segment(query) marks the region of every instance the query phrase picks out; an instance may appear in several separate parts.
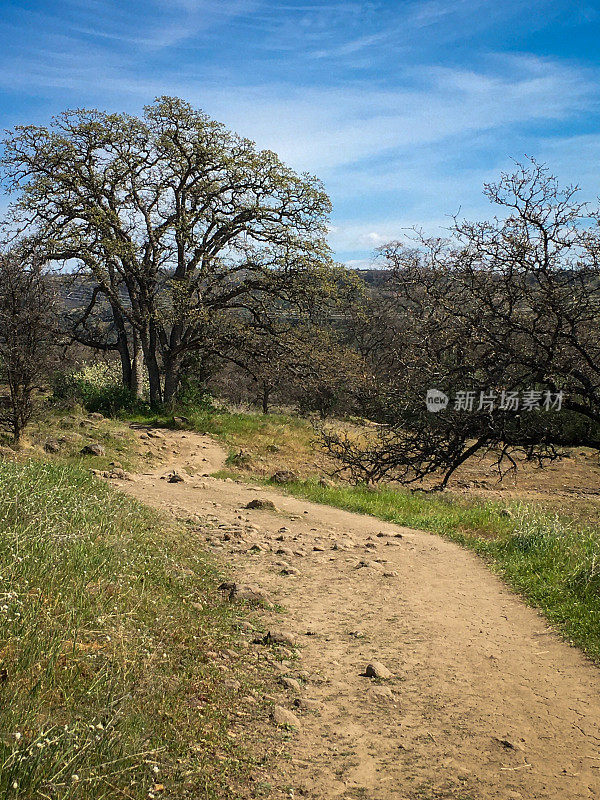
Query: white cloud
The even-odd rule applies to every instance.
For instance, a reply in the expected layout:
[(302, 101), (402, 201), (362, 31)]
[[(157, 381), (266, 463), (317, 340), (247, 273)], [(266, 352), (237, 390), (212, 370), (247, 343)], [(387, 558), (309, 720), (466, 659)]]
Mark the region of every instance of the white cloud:
[(596, 85), (585, 72), (564, 65), (532, 59), (509, 59), (501, 61), (501, 68), (495, 72), (432, 68), (406, 71), (406, 82), (397, 89), (378, 90), (358, 84), (347, 86), (314, 88), (281, 86), (258, 86), (195, 90), (190, 87), (194, 100), (239, 131), (281, 154), (283, 158), (298, 167), (326, 175), (339, 166), (387, 154), (396, 150), (432, 144), (446, 139), (516, 124), (561, 120), (595, 102)]
[[(137, 113), (158, 94), (180, 95), (263, 147), (273, 149), (293, 167), (320, 175), (335, 204), (330, 239), (336, 250), (362, 255), (414, 224), (444, 228), (460, 207), (471, 217), (489, 210), (481, 195), (482, 183), (495, 177), (511, 155), (531, 154), (557, 165), (559, 176), (600, 183), (600, 137), (564, 137), (562, 126), (598, 111), (598, 73), (569, 63), (521, 54), (506, 56), (472, 51), (467, 66), (439, 66), (441, 58), (417, 59), (406, 56), (416, 42), (449, 42), (462, 36), (467, 21), (470, 36), (493, 17), (522, 13), (521, 6), (482, 0), (419, 0), (390, 6), (394, 25), (379, 2), (267, 2), (263, 0), (147, 0), (147, 16), (133, 13), (138, 3), (116, 5), (102, 0), (65, 0), (74, 13), (69, 25), (56, 25), (60, 15), (35, 18), (48, 23), (48, 34), (0, 57), (0, 86), (23, 97), (40, 98), (56, 112), (66, 105), (98, 107)], [(229, 58), (203, 60), (202, 47), (218, 39), (223, 21), (235, 21), (247, 30), (259, 31), (259, 55), (246, 71), (228, 68)], [(285, 62), (303, 67), (273, 80), (268, 61)], [(357, 64), (359, 56), (373, 61), (370, 71), (358, 72), (338, 67)], [(382, 52), (388, 59), (385, 70), (372, 69)], [(553, 0), (532, 0), (531, 6), (548, 10)], [(38, 114), (46, 113), (36, 98)], [(393, 53), (398, 63), (389, 65)]]

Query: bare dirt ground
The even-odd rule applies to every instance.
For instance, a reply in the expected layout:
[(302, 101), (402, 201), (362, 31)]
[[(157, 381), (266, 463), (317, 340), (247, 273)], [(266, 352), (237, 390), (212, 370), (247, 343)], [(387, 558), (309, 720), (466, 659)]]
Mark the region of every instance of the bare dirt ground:
[[(213, 440), (192, 432), (138, 431), (144, 443), (161, 461), (161, 466), (117, 485), (141, 500), (174, 515), (212, 522), (212, 530), (199, 526), (197, 535), (228, 566), (235, 581), (263, 589), (284, 611), (264, 611), (269, 628), (293, 633), (299, 658), (287, 662), (282, 675), (299, 680), (285, 685), (272, 701), (292, 711), (299, 720), (294, 733), (278, 730), (285, 748), (272, 779), (271, 797), (342, 798), (346, 800), (415, 800), (422, 798), (579, 800), (600, 797), (600, 671), (579, 652), (557, 638), (540, 615), (523, 604), (470, 553), (439, 537), (288, 497), (264, 488), (208, 477), (223, 465), (225, 454)], [(383, 681), (363, 676), (367, 664), (380, 661), (392, 674)], [(257, 498), (273, 501), (276, 510), (246, 509), (248, 502)], [(165, 478), (173, 469), (185, 479), (173, 484)]]

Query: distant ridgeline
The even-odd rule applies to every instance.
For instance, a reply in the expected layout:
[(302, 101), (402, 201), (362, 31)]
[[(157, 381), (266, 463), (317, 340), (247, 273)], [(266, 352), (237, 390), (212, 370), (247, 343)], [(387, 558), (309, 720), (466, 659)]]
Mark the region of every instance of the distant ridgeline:
[[(111, 310), (106, 295), (98, 291), (96, 278), (80, 273), (52, 274), (51, 279), (54, 285), (61, 304), (67, 315), (79, 312), (83, 312), (88, 308), (92, 308), (93, 315), (104, 322), (109, 323), (111, 319)], [(387, 271), (383, 269), (356, 269), (347, 271), (356, 275), (369, 287), (378, 288), (384, 285)], [(131, 305), (129, 299), (126, 287), (122, 285), (119, 291), (121, 300), (126, 307)]]

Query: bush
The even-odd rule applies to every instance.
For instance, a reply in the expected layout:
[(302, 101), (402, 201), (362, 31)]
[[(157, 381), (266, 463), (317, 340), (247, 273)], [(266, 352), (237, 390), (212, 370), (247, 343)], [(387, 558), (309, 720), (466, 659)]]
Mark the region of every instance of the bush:
[(148, 404), (136, 397), (132, 391), (120, 384), (120, 372), (112, 364), (97, 363), (84, 366), (80, 371), (68, 373), (57, 373), (54, 379), (52, 399), (56, 402), (65, 403), (80, 403), (88, 412), (99, 412), (108, 416), (116, 416), (119, 412), (134, 413), (143, 413), (149, 410)]
[(189, 408), (200, 409), (208, 411), (216, 411), (211, 394), (207, 391), (205, 383), (192, 378), (183, 380), (177, 394), (177, 405), (184, 408)]

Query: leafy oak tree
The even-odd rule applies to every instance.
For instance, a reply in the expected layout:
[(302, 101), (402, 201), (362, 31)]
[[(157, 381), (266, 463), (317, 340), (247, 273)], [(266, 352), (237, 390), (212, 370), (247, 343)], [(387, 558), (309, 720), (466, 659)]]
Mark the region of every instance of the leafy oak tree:
[(5, 140), (2, 162), (5, 183), (15, 195), (13, 223), (45, 243), (47, 259), (64, 263), (94, 287), (73, 333), (88, 345), (94, 346), (93, 326), (86, 325), (98, 302), (109, 305), (126, 384), (131, 377), (135, 335), (142, 349), (153, 404), (173, 401), (189, 356), (202, 348), (204, 333), (216, 314), (222, 321), (229, 314), (246, 316), (257, 326), (269, 326), (268, 309), (282, 307), (307, 315), (335, 289), (329, 251), (324, 239), (330, 202), (318, 180), (306, 174), (298, 175), (269, 151), (259, 151), (251, 141), (238, 136), (178, 98), (162, 97), (146, 108), (141, 118), (92, 110), (67, 111), (54, 119), (51, 127), (19, 126)]

